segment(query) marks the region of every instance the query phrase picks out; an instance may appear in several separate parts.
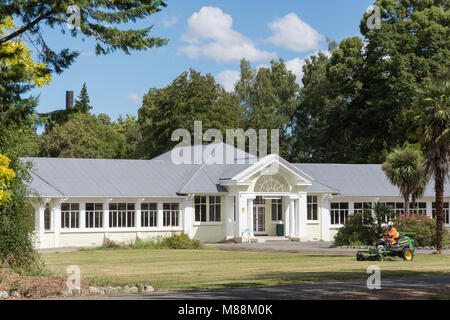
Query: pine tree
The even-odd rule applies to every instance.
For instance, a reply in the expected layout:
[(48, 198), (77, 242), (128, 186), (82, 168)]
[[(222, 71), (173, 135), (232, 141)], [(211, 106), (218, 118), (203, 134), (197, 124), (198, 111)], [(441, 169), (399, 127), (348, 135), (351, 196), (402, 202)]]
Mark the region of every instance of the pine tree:
[(77, 112), (82, 113), (88, 113), (92, 108), (87, 90), (86, 82), (84, 82), (82, 88), (78, 97), (79, 98), (75, 100), (75, 104), (74, 108)]

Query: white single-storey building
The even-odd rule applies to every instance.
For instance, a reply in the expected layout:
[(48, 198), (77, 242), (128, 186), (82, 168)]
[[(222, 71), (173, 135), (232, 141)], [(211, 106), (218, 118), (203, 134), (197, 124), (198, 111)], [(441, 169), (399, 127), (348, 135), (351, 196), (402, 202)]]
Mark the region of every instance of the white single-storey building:
[[(301, 241), (331, 240), (350, 215), (374, 203), (388, 203), (399, 213), (404, 212), (403, 201), (397, 188), (388, 181), (380, 165), (362, 164), (312, 164), (290, 163), (276, 155), (269, 155), (257, 160), (243, 151), (244, 158), (234, 157), (239, 164), (206, 164), (173, 164), (170, 151), (152, 160), (125, 160), (46, 158), (24, 158), (33, 163), (30, 186), (37, 196), (30, 199), (35, 212), (35, 228), (38, 248), (101, 246), (106, 239), (119, 242), (127, 242), (180, 232), (205, 242), (216, 242), (224, 240), (244, 241), (266, 236), (278, 236)], [(435, 215), (433, 182), (430, 182), (423, 197), (411, 211)], [(445, 221), (446, 227), (450, 227), (449, 216), (450, 184), (446, 182), (444, 199)], [(220, 143), (214, 146), (237, 155), (233, 147)], [(268, 172), (267, 168), (276, 168), (276, 172)]]

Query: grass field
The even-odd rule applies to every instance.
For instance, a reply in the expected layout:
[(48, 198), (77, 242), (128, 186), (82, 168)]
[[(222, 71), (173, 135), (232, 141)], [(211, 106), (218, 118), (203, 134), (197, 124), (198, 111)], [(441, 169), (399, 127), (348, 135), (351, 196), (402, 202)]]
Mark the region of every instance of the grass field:
[(250, 252), (242, 251), (223, 251), (215, 249), (201, 250), (160, 250), (138, 249), (101, 249), (99, 250), (86, 250), (67, 253), (52, 253), (43, 255), (49, 270), (58, 275), (63, 275), (68, 265), (79, 265), (83, 281), (96, 280), (107, 284), (118, 285), (150, 284), (155, 288), (185, 289), (190, 288), (219, 288), (267, 286), (325, 281), (334, 281), (367, 278), (367, 266), (375, 264), (380, 265), (382, 277), (393, 277), (450, 274), (450, 256), (418, 255), (413, 262), (394, 261), (376, 262), (357, 262), (355, 256), (329, 255), (316, 255), (285, 253)]

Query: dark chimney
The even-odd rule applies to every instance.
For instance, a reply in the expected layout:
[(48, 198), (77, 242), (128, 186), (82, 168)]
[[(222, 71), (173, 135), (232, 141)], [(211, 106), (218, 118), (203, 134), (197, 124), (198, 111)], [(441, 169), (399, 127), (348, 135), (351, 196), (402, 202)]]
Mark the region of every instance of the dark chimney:
[(74, 108), (73, 107), (73, 91), (66, 91), (66, 110)]

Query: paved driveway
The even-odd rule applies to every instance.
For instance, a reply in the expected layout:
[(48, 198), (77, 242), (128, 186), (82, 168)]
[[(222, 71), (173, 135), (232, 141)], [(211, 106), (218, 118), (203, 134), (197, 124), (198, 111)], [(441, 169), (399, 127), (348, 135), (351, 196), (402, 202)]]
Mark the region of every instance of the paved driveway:
[[(204, 299), (211, 299), (215, 300), (222, 299), (232, 300), (265, 299), (280, 300), (310, 298), (324, 296), (341, 296), (347, 293), (366, 293), (370, 292), (366, 285), (366, 280), (354, 280), (356, 281), (332, 282), (327, 282), (311, 284), (304, 284), (268, 287), (246, 288), (221, 289), (199, 290), (169, 291), (160, 291), (152, 293), (109, 296), (91, 296), (71, 298), (69, 299), (84, 300), (181, 300)], [(429, 276), (409, 278), (387, 279), (381, 279), (381, 291), (385, 292), (389, 289), (424, 290), (431, 287), (438, 289), (450, 290), (450, 275), (442, 275), (440, 276)]]

